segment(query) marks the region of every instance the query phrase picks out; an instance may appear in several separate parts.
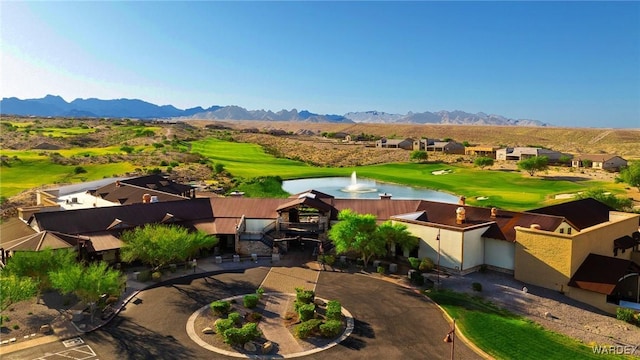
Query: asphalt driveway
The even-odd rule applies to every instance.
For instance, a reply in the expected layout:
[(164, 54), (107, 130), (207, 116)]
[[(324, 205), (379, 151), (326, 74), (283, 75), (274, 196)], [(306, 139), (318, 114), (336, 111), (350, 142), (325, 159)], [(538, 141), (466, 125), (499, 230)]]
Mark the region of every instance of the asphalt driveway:
[[(355, 328), (353, 334), (344, 342), (330, 349), (308, 356), (303, 359), (327, 359), (333, 357), (343, 359), (450, 359), (450, 344), (442, 341), (450, 327), (436, 306), (423, 296), (410, 290), (385, 281), (358, 274), (321, 272), (316, 289), (317, 295), (326, 299), (337, 299), (355, 316)], [(102, 329), (84, 336), (85, 342), (91, 345), (101, 359), (215, 359), (224, 357), (199, 347), (186, 334), (185, 325), (189, 316), (195, 311), (214, 300), (254, 292), (270, 270), (263, 267), (233, 272), (211, 274), (205, 277), (179, 279), (142, 292), (110, 323)], [(478, 359), (479, 357), (461, 341), (456, 341), (455, 359)]]

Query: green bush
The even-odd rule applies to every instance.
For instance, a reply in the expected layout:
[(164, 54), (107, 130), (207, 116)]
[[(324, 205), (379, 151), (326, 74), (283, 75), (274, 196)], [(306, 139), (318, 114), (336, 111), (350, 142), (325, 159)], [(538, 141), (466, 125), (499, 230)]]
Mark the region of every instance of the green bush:
[(341, 318), (341, 306), (340, 302), (334, 300), (330, 300), (327, 304), (326, 308), (326, 312), (325, 314), (327, 319), (330, 320), (340, 320)]
[(261, 335), (256, 323), (249, 322), (245, 324), (242, 328), (230, 328), (224, 331), (223, 336), (225, 343), (233, 345), (241, 345), (253, 340)]
[(215, 301), (210, 304), (210, 307), (215, 315), (222, 315), (228, 313), (231, 307), (231, 304), (227, 301), (217, 300), (219, 301)]
[(419, 270), (425, 272), (433, 271), (434, 265), (433, 261), (429, 258), (423, 258), (419, 265)]
[(478, 282), (474, 282), (473, 284), (472, 282), (472, 287), (473, 291), (480, 292), (482, 291), (482, 284)]
[(307, 321), (313, 318), (315, 313), (315, 304), (303, 304), (298, 307), (298, 314), (301, 321)]
[(245, 295), (243, 299), (243, 303), (246, 308), (254, 308), (258, 305), (259, 299), (258, 295), (256, 294), (248, 294), (250, 295)]
[(156, 281), (160, 280), (161, 276), (162, 276), (162, 272), (158, 271), (156, 271), (151, 274), (151, 276), (152, 280)]
[(76, 174), (87, 173), (87, 170), (81, 166), (78, 166), (74, 168), (74, 173)]
[(242, 319), (242, 316), (237, 312), (233, 312), (228, 314), (227, 319), (232, 320), (234, 324), (240, 324)]
[(226, 318), (228, 319), (218, 319), (215, 323), (216, 332), (219, 334), (223, 334), (226, 330), (234, 327), (234, 322), (232, 319)]
[(330, 337), (328, 338), (336, 337), (340, 332), (342, 328), (342, 322), (338, 320), (329, 320), (319, 326), (320, 332), (323, 337)]
[(264, 294), (265, 291), (264, 288), (261, 287), (256, 290), (256, 294), (257, 294), (259, 298), (262, 298)]
[(384, 266), (378, 266), (377, 269), (377, 273), (381, 274), (385, 274), (385, 270)]
[(617, 308), (616, 311), (616, 318), (620, 320), (622, 320), (628, 323), (634, 324), (636, 323), (635, 312), (634, 310), (626, 308)]
[(303, 339), (307, 338), (317, 331), (322, 322), (318, 319), (311, 319), (311, 320), (303, 322), (296, 327), (296, 334), (298, 338)]
[(419, 259), (415, 257), (409, 257), (408, 260), (411, 268), (414, 269), (418, 270), (419, 268), (420, 263), (420, 259)]
[(312, 290), (305, 290), (302, 288), (296, 288), (296, 301), (303, 304), (309, 304), (313, 302), (315, 298), (315, 292)]
[(332, 266), (335, 262), (335, 256), (331, 255), (324, 255), (324, 261), (327, 265)]

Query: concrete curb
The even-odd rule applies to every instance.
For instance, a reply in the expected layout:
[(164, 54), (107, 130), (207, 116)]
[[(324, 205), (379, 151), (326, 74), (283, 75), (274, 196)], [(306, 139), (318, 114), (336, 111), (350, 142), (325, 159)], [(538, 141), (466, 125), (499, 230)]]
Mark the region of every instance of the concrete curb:
[[(186, 331), (189, 337), (198, 345), (208, 350), (222, 355), (239, 358), (264, 359), (272, 359), (293, 358), (305, 356), (320, 352), (326, 350), (335, 346), (349, 337), (353, 331), (355, 326), (355, 322), (351, 313), (344, 308), (341, 309), (343, 316), (345, 316), (347, 323), (344, 331), (340, 337), (321, 347), (317, 347), (313, 349), (290, 354), (247, 354), (221, 349), (211, 345), (202, 340), (195, 330), (195, 319), (202, 313), (209, 309), (209, 305), (205, 305), (190, 316), (186, 325)], [(274, 294), (291, 296), (295, 298), (296, 294), (270, 293), (264, 293), (265, 296)], [(227, 298), (221, 300), (241, 299), (244, 295), (240, 295)], [(319, 297), (315, 297), (325, 302), (329, 301)]]

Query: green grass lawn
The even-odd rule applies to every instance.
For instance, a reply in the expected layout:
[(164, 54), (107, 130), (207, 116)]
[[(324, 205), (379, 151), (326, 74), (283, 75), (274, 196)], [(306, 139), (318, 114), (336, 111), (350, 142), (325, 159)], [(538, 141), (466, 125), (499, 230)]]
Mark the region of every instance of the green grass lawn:
[[(211, 138), (203, 140), (191, 142), (191, 151), (205, 156), (213, 163), (219, 163), (234, 176), (247, 179), (266, 176), (278, 176), (284, 179), (337, 176), (348, 176), (355, 170), (360, 178), (368, 178), (386, 182), (426, 188), (465, 196), (469, 204), (497, 207), (512, 210), (526, 210), (554, 203), (553, 194), (572, 193), (594, 187), (606, 189), (615, 193), (620, 192), (624, 185), (587, 180), (580, 182), (549, 180), (516, 172), (492, 171), (455, 165), (424, 163), (397, 163), (347, 168), (316, 167), (297, 161), (275, 157), (264, 152), (258, 144), (231, 142)], [(11, 167), (1, 167), (0, 172), (0, 195), (8, 197), (31, 188), (48, 184), (98, 179), (135, 170), (130, 163), (82, 166), (89, 172), (83, 174), (73, 175), (74, 166), (54, 165), (45, 154), (55, 151), (65, 157), (79, 156), (86, 157), (121, 153), (121, 145), (102, 148), (77, 148), (52, 151), (33, 150), (25, 151), (3, 150), (2, 155), (11, 158), (18, 157), (19, 161), (12, 161)], [(279, 191), (273, 191), (272, 186), (266, 188), (262, 186), (257, 191), (264, 196), (283, 196)], [(135, 152), (158, 151), (151, 146), (135, 146)], [(433, 175), (436, 170), (451, 170), (447, 175)], [(147, 130), (155, 130), (152, 126), (143, 128)], [(130, 127), (134, 131), (143, 127)], [(478, 201), (476, 197), (488, 197)]]
[[(573, 359), (603, 359), (603, 354), (595, 354), (591, 345), (587, 345), (564, 335), (547, 330), (541, 326), (529, 320), (499, 308), (488, 302), (464, 294), (447, 291), (433, 291), (426, 294), (446, 310), (450, 316), (456, 319), (457, 328), (471, 341), (477, 346), (490, 355), (498, 359), (517, 359), (521, 360), (556, 359), (560, 360)], [(620, 359), (631, 358), (631, 356), (606, 355), (607, 359)], [(597, 344), (601, 345), (613, 345), (611, 344)]]
[[(592, 187), (603, 188), (616, 192), (620, 192), (624, 185), (589, 180), (577, 182), (544, 179), (517, 172), (483, 170), (461, 166), (442, 164), (398, 163), (346, 168), (324, 168), (310, 166), (301, 162), (286, 159), (276, 158), (264, 152), (260, 146), (253, 144), (229, 142), (215, 139), (192, 142), (192, 151), (202, 154), (216, 163), (222, 163), (228, 171), (236, 176), (247, 177), (277, 175), (285, 179), (331, 176), (348, 176), (355, 170), (360, 178), (369, 178), (381, 181), (433, 189), (467, 197), (468, 203), (483, 206), (493, 206), (513, 210), (526, 210), (554, 203), (553, 194), (572, 193), (585, 190)], [(433, 175), (433, 171), (451, 169), (451, 173), (443, 175)], [(487, 200), (476, 200), (477, 197), (487, 197)]]

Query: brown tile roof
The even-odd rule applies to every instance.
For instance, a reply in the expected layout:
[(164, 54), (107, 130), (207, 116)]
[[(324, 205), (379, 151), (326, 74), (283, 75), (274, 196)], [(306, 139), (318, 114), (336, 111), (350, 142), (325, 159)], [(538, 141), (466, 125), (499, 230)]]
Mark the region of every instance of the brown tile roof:
[(42, 231), (37, 233), (16, 239), (2, 244), (2, 248), (6, 251), (39, 251), (48, 248), (54, 249), (69, 248), (73, 248), (78, 245), (78, 241), (81, 237), (64, 234), (48, 231)]
[(584, 160), (588, 160), (596, 162), (605, 162), (616, 157), (618, 157), (622, 159), (620, 156), (608, 154), (580, 154), (582, 155), (578, 155), (573, 158), (574, 161), (579, 160), (577, 161)]
[(88, 237), (90, 240), (90, 244), (91, 248), (95, 251), (101, 251), (117, 249), (121, 248), (124, 243), (121, 240), (110, 233), (106, 232), (102, 232), (104, 233), (92, 234)]
[(214, 218), (208, 198), (141, 204), (62, 211), (38, 213), (34, 214), (30, 220), (31, 223), (36, 222), (40, 230), (50, 230), (70, 234), (86, 234), (104, 231), (108, 229), (119, 229), (153, 223), (160, 223), (169, 213), (178, 221), (188, 221)]
[(122, 183), (155, 190), (176, 195), (187, 195), (192, 190), (192, 186), (178, 183), (158, 175), (147, 175), (119, 181)]
[(568, 285), (574, 287), (590, 291), (608, 295), (612, 294), (620, 278), (627, 274), (640, 272), (640, 266), (629, 260), (621, 259), (593, 254), (589, 254), (569, 281)]
[(210, 202), (214, 217), (240, 218), (244, 215), (249, 218), (262, 219), (275, 219), (278, 215), (276, 209), (281, 205), (292, 200), (288, 198), (255, 198), (233, 197), (226, 197), (224, 198), (210, 198), (206, 200)]
[(0, 225), (0, 244), (4, 245), (5, 242), (20, 238), (25, 236), (32, 235), (36, 233), (36, 231), (30, 227), (23, 221), (19, 218), (15, 217), (2, 222)]
[(361, 214), (371, 214), (376, 216), (379, 221), (389, 220), (392, 215), (405, 214), (420, 211), (419, 206), (422, 201), (420, 200), (396, 200), (388, 199), (384, 200), (376, 199), (334, 199), (334, 205), (337, 211), (346, 209), (350, 209), (355, 212)]
[(609, 212), (613, 210), (613, 209), (602, 203), (592, 198), (587, 198), (541, 208), (528, 211), (532, 213), (543, 214), (564, 217), (574, 226), (580, 230), (609, 221)]
[(111, 202), (124, 205), (139, 203), (142, 203), (144, 194), (148, 194), (152, 196), (156, 196), (158, 201), (161, 202), (181, 200), (188, 199), (186, 197), (166, 192), (156, 189), (152, 189), (130, 185), (122, 182), (118, 187), (115, 183), (100, 188), (95, 191), (94, 195)]

